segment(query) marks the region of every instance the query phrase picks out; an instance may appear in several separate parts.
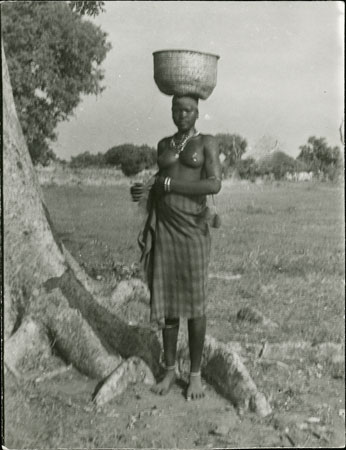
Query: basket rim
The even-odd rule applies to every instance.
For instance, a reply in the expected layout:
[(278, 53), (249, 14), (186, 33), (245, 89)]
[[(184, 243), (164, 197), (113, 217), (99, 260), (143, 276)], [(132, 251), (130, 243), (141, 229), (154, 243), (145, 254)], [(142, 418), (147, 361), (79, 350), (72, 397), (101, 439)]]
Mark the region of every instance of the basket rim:
[(153, 52), (153, 55), (169, 52), (181, 53), (183, 52), (194, 53), (211, 56), (215, 57), (220, 60), (220, 56), (216, 54), (212, 53), (199, 51), (195, 50), (185, 49), (163, 49), (165, 50), (160, 50)]

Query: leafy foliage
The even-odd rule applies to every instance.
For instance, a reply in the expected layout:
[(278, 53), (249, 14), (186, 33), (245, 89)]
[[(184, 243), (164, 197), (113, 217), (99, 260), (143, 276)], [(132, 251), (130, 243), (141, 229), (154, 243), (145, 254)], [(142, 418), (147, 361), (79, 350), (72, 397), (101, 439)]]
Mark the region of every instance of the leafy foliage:
[(247, 143), (246, 139), (241, 136), (237, 134), (220, 134), (222, 133), (214, 135), (218, 143), (220, 153), (224, 154), (229, 162), (229, 165), (234, 165), (237, 160), (239, 160), (246, 151)]
[(238, 174), (241, 179), (246, 179), (251, 181), (255, 181), (256, 177), (260, 175), (260, 172), (259, 167), (257, 163), (254, 158), (250, 157), (247, 158), (238, 160), (235, 165), (235, 168)]
[(110, 47), (105, 34), (100, 28), (85, 20), (77, 12), (73, 12), (66, 2), (12, 2), (2, 5), (2, 30), (5, 50), (17, 111), (33, 162), (46, 164), (53, 154), (49, 149), (49, 141), (56, 139), (55, 129), (58, 123), (68, 118), (81, 100), (81, 94), (99, 94), (104, 88), (100, 85), (104, 75), (100, 67)]
[(102, 167), (106, 165), (104, 154), (100, 153), (96, 154), (92, 154), (89, 152), (85, 152), (73, 157), (71, 157), (70, 167), (76, 168), (95, 167)]
[(234, 167), (236, 162), (241, 159), (242, 155), (246, 152), (247, 142), (244, 138), (237, 134), (220, 133), (215, 135), (215, 137), (217, 140), (220, 154), (224, 154), (225, 158), (222, 164), (222, 171), (224, 176), (227, 176), (230, 168)]
[(148, 169), (154, 166), (156, 162), (156, 150), (153, 148), (146, 145), (138, 146), (131, 144), (125, 144), (113, 147), (106, 152), (105, 157), (105, 162), (111, 165), (120, 166), (123, 172), (127, 176), (134, 175), (145, 169)]
[(296, 163), (295, 159), (285, 153), (281, 151), (276, 151), (264, 158), (259, 162), (259, 173), (262, 175), (268, 175), (273, 174), (275, 179), (279, 180), (284, 178), (287, 172), (291, 173), (295, 172), (296, 168)]
[(322, 173), (325, 178), (334, 179), (340, 170), (341, 164), (341, 154), (339, 146), (332, 147), (328, 146), (325, 138), (323, 137), (318, 138), (314, 136), (310, 136), (306, 144), (299, 147), (300, 153), (297, 158), (297, 160), (305, 164), (307, 168), (315, 173), (315, 174)]
[(95, 16), (104, 11), (104, 2), (102, 1), (70, 1), (69, 4), (70, 8), (78, 13), (82, 15), (86, 15)]

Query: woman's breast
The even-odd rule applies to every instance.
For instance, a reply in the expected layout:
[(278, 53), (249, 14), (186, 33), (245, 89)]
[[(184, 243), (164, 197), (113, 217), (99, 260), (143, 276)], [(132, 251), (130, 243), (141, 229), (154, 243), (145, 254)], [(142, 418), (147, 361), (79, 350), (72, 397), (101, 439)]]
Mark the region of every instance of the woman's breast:
[(204, 163), (204, 156), (202, 152), (198, 149), (191, 147), (193, 148), (185, 149), (179, 156), (180, 163), (186, 166), (193, 168), (200, 168)]
[(177, 162), (177, 158), (176, 158), (174, 153), (170, 151), (166, 151), (160, 155), (157, 160), (157, 162), (159, 169), (167, 169)]
[(173, 165), (179, 162), (181, 165), (186, 166), (192, 168), (200, 168), (204, 163), (204, 157), (202, 153), (196, 149), (191, 148), (183, 150), (178, 157), (173, 151), (169, 150), (166, 151), (159, 156), (157, 162), (160, 169), (167, 169)]

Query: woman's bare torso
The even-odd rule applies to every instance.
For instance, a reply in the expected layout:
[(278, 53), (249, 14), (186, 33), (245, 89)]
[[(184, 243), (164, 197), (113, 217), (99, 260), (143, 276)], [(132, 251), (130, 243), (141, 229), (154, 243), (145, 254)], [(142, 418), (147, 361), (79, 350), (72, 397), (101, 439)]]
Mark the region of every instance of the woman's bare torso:
[(159, 167), (160, 175), (173, 178), (178, 180), (197, 181), (205, 178), (204, 164), (205, 160), (204, 152), (203, 135), (198, 135), (188, 141), (183, 151), (182, 150), (177, 158), (176, 153), (170, 146), (171, 138), (165, 138), (161, 143), (161, 147), (159, 150), (157, 162)]

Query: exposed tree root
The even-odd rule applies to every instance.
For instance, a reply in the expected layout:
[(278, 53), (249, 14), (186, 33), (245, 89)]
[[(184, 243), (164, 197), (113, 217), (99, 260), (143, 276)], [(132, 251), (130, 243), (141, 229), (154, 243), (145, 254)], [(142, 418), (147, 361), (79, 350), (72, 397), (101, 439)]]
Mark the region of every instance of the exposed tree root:
[[(239, 356), (235, 351), (233, 347), (222, 343), (207, 335), (205, 341), (202, 364), (202, 376), (209, 382), (225, 397), (229, 399), (239, 412), (243, 412), (249, 409), (257, 413), (263, 417), (268, 415), (272, 412), (269, 404), (264, 395), (258, 391), (255, 384)], [(182, 334), (181, 338), (179, 339), (178, 354), (179, 365), (180, 371), (188, 372), (189, 368), (189, 354), (188, 343), (186, 334)]]
[(119, 316), (126, 323), (133, 326), (137, 325), (151, 328), (149, 323), (150, 317), (150, 298), (147, 286), (139, 279), (134, 278), (127, 280), (121, 281), (115, 288), (111, 289), (107, 288), (104, 283), (95, 281), (89, 277), (65, 247), (62, 248), (67, 262), (74, 274), (76, 278), (89, 293), (93, 295), (96, 301), (111, 313)]
[(206, 379), (210, 380), (215, 387), (220, 390), (225, 397), (229, 398), (236, 407), (241, 411), (250, 409), (256, 412), (263, 417), (271, 413), (271, 409), (263, 394), (258, 391), (256, 386), (245, 366), (238, 355), (233, 349), (211, 337), (207, 336), (203, 358), (202, 372)]
[(26, 317), (26, 318), (16, 332), (9, 338), (5, 340), (4, 349), (4, 361), (7, 368), (17, 377), (22, 376), (18, 370), (18, 367), (24, 358), (31, 358), (33, 359), (39, 356), (46, 355), (50, 355), (51, 351), (48, 338), (41, 325), (40, 325), (30, 317)]
[(67, 270), (62, 277), (51, 279), (46, 282), (45, 287), (48, 292), (55, 288), (59, 288), (68, 302), (69, 307), (80, 311), (81, 315), (90, 326), (102, 344), (109, 353), (119, 354), (124, 358), (135, 356), (142, 358), (148, 365), (156, 376), (159, 372), (160, 368), (159, 363), (159, 359), (161, 351), (161, 347), (156, 334), (151, 330), (145, 327), (139, 326), (130, 326), (107, 308), (97, 299), (84, 289), (82, 285), (77, 281), (72, 271)]
[(101, 406), (126, 390), (129, 384), (132, 384), (140, 382), (150, 385), (155, 382), (152, 372), (142, 359), (135, 357), (130, 357), (115, 369), (104, 382), (99, 390), (95, 393), (94, 400), (97, 406)]
[(103, 283), (99, 282), (91, 278), (82, 268), (75, 259), (66, 248), (62, 243), (62, 251), (66, 262), (68, 266), (72, 271), (76, 279), (84, 288), (88, 292), (96, 298), (102, 297)]
[(41, 382), (49, 379), (50, 380), (67, 372), (68, 371), (72, 368), (72, 365), (67, 365), (69, 366), (64, 366), (44, 374), (43, 375), (36, 378), (33, 380), (37, 383), (39, 383)]
[(108, 353), (88, 323), (77, 309), (70, 308), (67, 300), (59, 289), (55, 289), (47, 294), (45, 300), (49, 305), (46, 311), (44, 319), (47, 326), (50, 332), (55, 346), (58, 352), (67, 363), (72, 363), (78, 370), (92, 378), (101, 379), (106, 377), (122, 362), (122, 358), (118, 355)]

